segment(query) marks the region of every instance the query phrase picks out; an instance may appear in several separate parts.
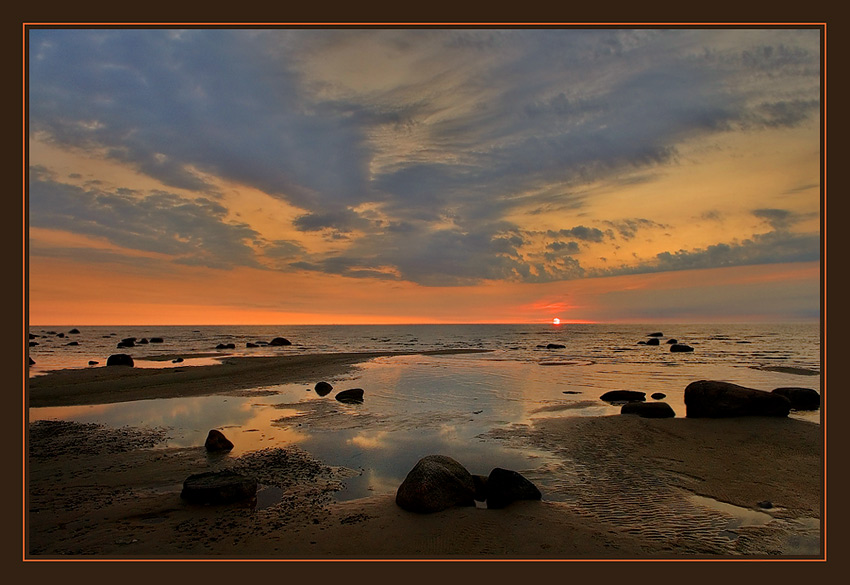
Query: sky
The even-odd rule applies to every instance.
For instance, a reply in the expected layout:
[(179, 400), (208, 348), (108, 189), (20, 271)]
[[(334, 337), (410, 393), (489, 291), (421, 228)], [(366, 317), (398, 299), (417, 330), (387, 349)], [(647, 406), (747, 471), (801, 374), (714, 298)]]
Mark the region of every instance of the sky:
[(254, 28), (31, 28), (27, 35), (28, 321), (34, 325), (473, 323), (614, 322), (624, 323), (817, 321), (820, 316), (821, 258), (821, 30), (801, 28)]

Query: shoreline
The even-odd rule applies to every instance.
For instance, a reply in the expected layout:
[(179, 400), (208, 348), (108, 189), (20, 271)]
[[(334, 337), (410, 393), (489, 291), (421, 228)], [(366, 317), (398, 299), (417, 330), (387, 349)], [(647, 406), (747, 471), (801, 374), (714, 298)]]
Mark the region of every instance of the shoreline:
[(489, 352), (481, 349), (448, 349), (440, 350), (400, 352), (401, 351), (293, 355), (283, 356), (223, 357), (218, 365), (177, 366), (170, 368), (138, 368), (123, 366), (105, 366), (88, 369), (55, 370), (28, 379), (28, 408), (100, 404), (162, 398), (210, 395), (250, 388), (289, 383), (316, 383), (322, 379), (345, 373), (355, 365), (375, 358), (411, 355), (448, 355)]

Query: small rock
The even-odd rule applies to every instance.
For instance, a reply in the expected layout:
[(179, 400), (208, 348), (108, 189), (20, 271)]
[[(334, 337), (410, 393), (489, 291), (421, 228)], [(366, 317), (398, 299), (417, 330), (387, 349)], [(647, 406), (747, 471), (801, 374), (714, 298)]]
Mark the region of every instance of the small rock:
[(653, 393), (650, 397), (656, 400), (660, 400), (666, 397), (667, 396), (663, 393), (659, 393)]
[(488, 477), (486, 483), (486, 500), (488, 509), (502, 509), (517, 500), (540, 500), (542, 496), (538, 488), (531, 482), (519, 473), (515, 471), (498, 468), (494, 468)]
[(621, 414), (636, 414), (645, 418), (671, 418), (675, 417), (675, 413), (668, 403), (664, 402), (630, 402), (623, 405), (621, 409)]
[(763, 501), (758, 502), (757, 506), (763, 509), (771, 509), (774, 507), (771, 501), (767, 500), (763, 500)]
[(205, 448), (209, 451), (228, 451), (233, 449), (234, 445), (231, 441), (226, 438), (224, 434), (217, 430), (213, 429), (209, 431), (209, 432), (205, 442)]
[(29, 359), (29, 365), (35, 365), (36, 363), (30, 356)]
[(291, 345), (291, 342), (285, 338), (281, 337), (277, 337), (275, 338), (269, 342), (269, 345), (276, 346), (287, 346)]
[(80, 332), (77, 328), (73, 328), (67, 333), (72, 334), (79, 334)]
[(565, 349), (566, 346), (561, 344), (550, 343), (546, 345), (547, 350), (548, 349)]
[(650, 345), (655, 346), (660, 345), (660, 342), (658, 338), (652, 338), (646, 341), (646, 345)]
[(667, 344), (677, 344), (679, 340), (672, 338), (666, 341)]
[(139, 344), (147, 344), (149, 343), (147, 339), (145, 338), (141, 338), (143, 339), (139, 340)]
[(670, 350), (672, 352), (693, 352), (694, 348), (685, 344), (677, 344), (679, 343), (671, 345)]
[(249, 342), (246, 343), (246, 348), (257, 348), (258, 346), (259, 345)]
[(645, 400), (645, 393), (643, 392), (627, 390), (615, 390), (604, 393), (600, 398), (602, 400), (608, 402), (620, 402), (643, 401)]
[(813, 389), (807, 388), (785, 387), (775, 389), (771, 392), (786, 397), (791, 403), (791, 408), (795, 410), (816, 410), (820, 408), (820, 395)]
[(663, 333), (661, 332), (656, 332), (648, 334), (647, 333), (647, 337), (663, 337)]
[(332, 385), (324, 381), (321, 381), (316, 384), (314, 389), (319, 396), (324, 396), (330, 393), (333, 389)]
[(150, 338), (150, 343), (163, 343), (164, 341), (162, 337), (154, 337)]
[(73, 341), (66, 344), (64, 345), (69, 346), (79, 346), (79, 342), (75, 341)]
[(98, 365), (99, 363), (98, 361), (90, 360), (89, 362), (88, 360), (88, 365)]
[(179, 357), (172, 360), (172, 363), (180, 363), (184, 361), (185, 360), (181, 357)]
[(126, 354), (113, 354), (108, 357), (106, 366), (126, 366), (133, 367), (134, 363), (133, 359), (130, 355)]

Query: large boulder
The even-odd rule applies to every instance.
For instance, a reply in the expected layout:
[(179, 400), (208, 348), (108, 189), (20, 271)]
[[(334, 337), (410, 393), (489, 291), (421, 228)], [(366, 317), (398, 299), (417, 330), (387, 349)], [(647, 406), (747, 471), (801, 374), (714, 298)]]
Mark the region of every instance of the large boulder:
[(600, 398), (604, 401), (609, 402), (620, 402), (643, 401), (645, 400), (645, 393), (643, 392), (627, 390), (615, 390), (604, 393)]
[(816, 410), (820, 408), (820, 394), (813, 389), (807, 388), (789, 387), (775, 388), (772, 392), (785, 397), (791, 402), (791, 408), (797, 410)]
[(290, 346), (291, 342), (285, 338), (281, 337), (277, 337), (275, 338), (269, 342), (269, 345), (274, 346)]
[(255, 497), (257, 489), (257, 481), (229, 470), (193, 474), (184, 481), (181, 497), (191, 503), (200, 504), (226, 504), (241, 501)]
[(113, 354), (108, 357), (106, 365), (109, 366), (128, 366), (133, 367), (135, 363), (131, 355), (125, 354)]
[(685, 388), (684, 398), (686, 409), (686, 418), (716, 418), (750, 416), (773, 416), (780, 417), (787, 416), (791, 407), (791, 402), (783, 396), (770, 392), (753, 389), (722, 381), (711, 381), (701, 380), (690, 384)]
[(341, 402), (351, 404), (358, 404), (364, 401), (363, 397), (364, 393), (363, 389), (355, 388), (344, 390), (336, 394), (335, 399)]
[(485, 485), (487, 509), (499, 509), (519, 500), (540, 500), (542, 496), (540, 491), (533, 483), (516, 471), (499, 468), (494, 468), (488, 477)]
[(234, 445), (231, 441), (227, 439), (223, 433), (215, 429), (209, 430), (209, 432), (205, 442), (205, 448), (209, 451), (219, 452), (222, 451), (229, 451), (233, 449)]
[(333, 390), (333, 386), (331, 384), (324, 381), (321, 381), (316, 384), (314, 388), (316, 393), (320, 396), (324, 396), (328, 394)]
[(621, 408), (621, 414), (636, 414), (645, 418), (670, 418), (675, 417), (675, 413), (670, 405), (665, 402), (631, 402), (624, 404)]
[(457, 461), (447, 456), (439, 455), (430, 455), (419, 460), (399, 487), (396, 496), (396, 504), (404, 510), (420, 513), (428, 513), (437, 512), (455, 506), (474, 506), (475, 483), (471, 474)]

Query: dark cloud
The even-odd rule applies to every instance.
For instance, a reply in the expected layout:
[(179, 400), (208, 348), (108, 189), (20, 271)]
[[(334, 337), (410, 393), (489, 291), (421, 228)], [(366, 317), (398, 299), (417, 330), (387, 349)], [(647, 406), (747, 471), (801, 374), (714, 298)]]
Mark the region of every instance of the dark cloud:
[(630, 218), (632, 219), (615, 220), (617, 221), (606, 220), (602, 223), (609, 225), (616, 230), (620, 237), (627, 240), (634, 238), (638, 230), (647, 229), (666, 229), (668, 226), (643, 218)]
[(585, 241), (596, 242), (602, 242), (607, 234), (597, 228), (591, 228), (584, 226), (577, 226), (569, 229), (562, 229), (557, 231), (551, 230), (547, 231), (547, 235), (550, 237), (570, 237)]
[(575, 254), (579, 252), (580, 248), (577, 242), (573, 241), (566, 242), (556, 241), (547, 244), (546, 248), (563, 254)]

